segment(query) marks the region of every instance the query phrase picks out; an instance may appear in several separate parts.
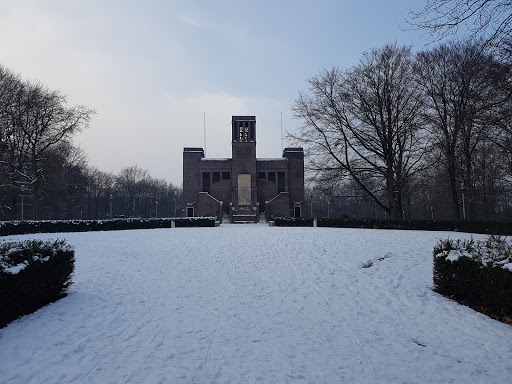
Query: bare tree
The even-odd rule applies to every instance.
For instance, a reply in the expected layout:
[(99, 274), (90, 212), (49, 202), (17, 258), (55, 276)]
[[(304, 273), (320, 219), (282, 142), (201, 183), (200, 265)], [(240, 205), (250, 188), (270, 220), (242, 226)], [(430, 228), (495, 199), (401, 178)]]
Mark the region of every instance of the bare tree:
[(371, 199), (393, 219), (403, 218), (403, 192), (410, 177), (419, 169), (425, 148), (419, 123), (420, 96), (414, 77), (410, 48), (387, 45), (381, 49), (375, 49), (364, 54), (359, 64), (348, 71), (343, 71), (338, 68), (323, 72), (309, 80), (310, 88), (307, 94), (301, 93), (292, 107), (294, 116), (302, 120), (303, 125), (299, 132), (289, 136), (306, 148), (310, 168), (317, 176), (338, 179), (349, 175)]
[(96, 168), (88, 167), (85, 171), (87, 182), (86, 194), (87, 194), (86, 208), (85, 209), (87, 213), (86, 218), (91, 219), (97, 219), (101, 217), (106, 217), (106, 213), (110, 214), (110, 204), (112, 199), (113, 212), (121, 212), (121, 209), (118, 207), (122, 205), (119, 197), (120, 193), (116, 189), (116, 181), (117, 177), (114, 174), (103, 172)]
[(38, 83), (34, 82), (24, 81), (4, 67), (0, 66), (0, 177), (0, 199), (2, 203), (2, 216), (15, 218), (20, 195), (24, 188), (31, 194), (32, 218), (39, 216), (40, 192), (47, 180), (53, 177), (50, 170), (58, 171), (52, 162), (60, 161), (61, 157), (59, 148), (71, 143), (71, 139), (74, 134), (87, 126), (93, 111), (82, 106), (67, 106), (66, 97), (59, 92), (50, 90)]
[(87, 126), (94, 111), (82, 106), (68, 106), (64, 95), (57, 91), (51, 91), (40, 83), (25, 81), (0, 65), (0, 220), (20, 218), (20, 198), (23, 191), (25, 218), (38, 219), (88, 219), (109, 218), (113, 216), (136, 216), (155, 217), (158, 203), (158, 216), (180, 215), (182, 200), (182, 189), (162, 180), (153, 179), (148, 172), (136, 166), (124, 168), (119, 175), (110, 174), (88, 166), (85, 154), (72, 144), (74, 135)]
[(428, 31), (434, 40), (438, 41), (448, 36), (457, 34), (462, 27), (469, 32), (469, 39), (484, 38), (487, 45), (497, 48), (508, 56), (512, 53), (511, 49), (512, 27), (512, 2), (508, 0), (427, 0), (423, 9), (416, 11), (412, 9), (409, 13), (408, 23), (414, 28)]
[(135, 216), (136, 212), (140, 212), (137, 208), (141, 201), (141, 193), (140, 188), (143, 181), (149, 178), (149, 173), (136, 165), (134, 166), (124, 167), (121, 171), (117, 178), (117, 184), (121, 193), (125, 200), (124, 202), (126, 211), (129, 216)]
[(9, 70), (0, 65), (0, 165), (6, 165), (6, 153), (9, 147), (9, 140), (13, 133), (13, 128), (9, 120), (9, 116), (8, 112), (12, 105), (14, 97), (21, 84), (21, 80)]
[(14, 158), (13, 145), (16, 141), (15, 130), (9, 118), (9, 112), (13, 105), (15, 97), (21, 84), (19, 77), (6, 68), (0, 65), (0, 217), (8, 217), (12, 216), (13, 210), (13, 201), (16, 205), (16, 198), (19, 194), (17, 188), (12, 182), (12, 165)]
[(150, 173), (136, 165), (134, 166), (124, 167), (116, 178), (115, 195), (119, 203), (118, 211), (125, 215), (133, 217), (170, 217), (175, 215), (180, 216), (180, 209), (182, 202), (182, 190), (164, 180), (159, 180), (151, 177)]
[(500, 102), (492, 104), (486, 111), (485, 120), (496, 127), (492, 131), (490, 137), (491, 141), (502, 150), (506, 158), (501, 162), (508, 165), (508, 172), (512, 174), (512, 125), (511, 121), (512, 115), (512, 62), (508, 61), (494, 62), (490, 78), (495, 93), (501, 93)]
[(91, 115), (95, 112), (83, 106), (71, 107), (66, 106), (66, 98), (58, 92), (49, 90), (39, 84), (27, 83), (21, 90), (20, 101), (13, 113), (13, 124), (19, 132), (23, 141), (22, 150), (28, 154), (29, 166), (24, 170), (17, 169), (18, 174), (22, 175), (26, 183), (30, 184), (32, 191), (34, 216), (38, 215), (39, 192), (44, 175), (44, 158), (47, 152), (64, 141), (69, 139), (76, 133), (88, 125)]
[(495, 125), (496, 119), (490, 116), (490, 112), (508, 99), (493, 80), (495, 64), (493, 56), (483, 50), (481, 44), (471, 42), (459, 43), (452, 42), (443, 44), (432, 50), (419, 53), (417, 57), (416, 66), (418, 81), (424, 92), (424, 122), (430, 133), (430, 139), (439, 150), (449, 180), (453, 217), (457, 219), (461, 218), (462, 189), (465, 193), (465, 198), (470, 202), (475, 199), (474, 192), (473, 168), (475, 153), (479, 150), (481, 143), (488, 139)]

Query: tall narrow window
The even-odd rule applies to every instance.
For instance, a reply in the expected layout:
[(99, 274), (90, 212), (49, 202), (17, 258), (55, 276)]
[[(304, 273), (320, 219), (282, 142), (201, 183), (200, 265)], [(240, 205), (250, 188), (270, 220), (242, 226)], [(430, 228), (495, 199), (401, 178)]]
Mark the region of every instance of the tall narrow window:
[(285, 173), (283, 172), (278, 172), (278, 193), (285, 192)]
[(255, 130), (254, 121), (252, 121), (249, 123), (250, 135), (250, 141), (255, 141)]
[(202, 177), (202, 191), (205, 192), (210, 192), (210, 173), (208, 172), (203, 172)]

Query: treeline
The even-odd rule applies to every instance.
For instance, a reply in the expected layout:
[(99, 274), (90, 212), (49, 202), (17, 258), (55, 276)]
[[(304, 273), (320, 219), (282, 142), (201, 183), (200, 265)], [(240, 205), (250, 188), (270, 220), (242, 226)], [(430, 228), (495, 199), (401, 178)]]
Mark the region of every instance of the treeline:
[(106, 173), (89, 166), (85, 154), (72, 142), (73, 136), (87, 127), (94, 111), (84, 106), (69, 106), (65, 96), (58, 91), (54, 91), (37, 82), (25, 80), (0, 64), (0, 220), (24, 220), (89, 219), (105, 219), (111, 217), (167, 217), (180, 215), (181, 189), (165, 181), (152, 178), (148, 172), (136, 166), (125, 167), (118, 175)]
[(289, 136), (306, 150), (308, 171), (317, 186), (306, 192), (305, 215), (338, 217), (349, 216), (400, 219), (504, 219), (512, 217), (512, 63), (508, 57), (489, 51), (486, 45), (478, 41), (446, 42), (425, 51), (413, 53), (409, 47), (390, 45), (364, 53), (358, 65), (347, 69), (337, 67), (323, 71), (309, 80), (309, 89), (299, 95), (292, 107), (295, 116), (303, 122), (299, 132)]

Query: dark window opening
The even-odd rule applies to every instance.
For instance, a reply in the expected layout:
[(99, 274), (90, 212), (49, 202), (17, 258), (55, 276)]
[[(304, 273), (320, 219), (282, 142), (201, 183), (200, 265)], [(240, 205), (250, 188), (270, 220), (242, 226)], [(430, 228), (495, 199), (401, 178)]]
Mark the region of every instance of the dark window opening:
[(258, 179), (266, 179), (266, 175), (265, 172), (259, 172), (258, 175)]
[(299, 206), (295, 206), (294, 209), (294, 217), (296, 218), (300, 218), (301, 216), (301, 207)]
[(278, 172), (278, 193), (285, 192), (285, 173), (283, 172)]
[(255, 128), (254, 123), (252, 120), (249, 125), (250, 133), (250, 141), (255, 141)]
[(225, 180), (230, 180), (230, 172), (222, 172), (222, 179)]
[(186, 217), (194, 217), (194, 208), (192, 207), (187, 207), (186, 212)]
[(202, 192), (210, 192), (210, 173), (208, 172), (203, 172), (202, 177)]
[(269, 172), (268, 175), (268, 180), (275, 184), (276, 182), (275, 172)]
[(239, 141), (244, 142), (255, 141), (255, 121), (238, 121), (233, 124), (233, 141)]
[(212, 184), (213, 184), (217, 183), (220, 179), (220, 172), (213, 172), (212, 175)]

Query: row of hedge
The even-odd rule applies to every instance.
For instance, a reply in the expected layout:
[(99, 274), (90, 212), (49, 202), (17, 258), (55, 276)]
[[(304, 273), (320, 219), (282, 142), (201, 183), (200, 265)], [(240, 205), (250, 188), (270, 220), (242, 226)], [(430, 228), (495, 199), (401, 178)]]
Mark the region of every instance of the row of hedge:
[[(512, 235), (512, 222), (486, 221), (446, 220), (394, 220), (372, 219), (353, 219), (349, 218), (345, 219), (337, 218), (317, 218), (317, 227), (356, 228), (382, 229), (418, 230), (441, 231), (453, 231), (485, 234)], [(314, 218), (274, 218), (275, 226), (287, 226), (312, 227)]]
[(40, 240), (28, 240), (20, 242), (10, 242), (0, 243), (0, 329), (21, 316), (34, 312), (40, 308), (65, 296), (68, 288), (72, 282), (75, 260), (75, 250), (63, 240), (50, 241), (44, 242)]
[(487, 241), (463, 240), (442, 240), (435, 248), (433, 254), (434, 261), (433, 270), (434, 290), (441, 294), (489, 315), (500, 319), (512, 317), (512, 246), (498, 236), (490, 236)]
[(193, 217), (191, 218), (177, 218), (145, 219), (135, 218), (123, 219), (101, 220), (73, 220), (51, 221), (20, 221), (0, 222), (0, 236), (15, 235), (34, 233), (52, 233), (75, 232), (102, 231), (139, 229), (171, 228), (174, 222), (174, 227), (214, 227), (216, 220), (212, 217)]

